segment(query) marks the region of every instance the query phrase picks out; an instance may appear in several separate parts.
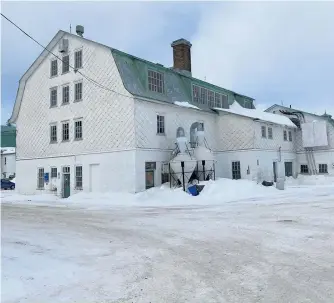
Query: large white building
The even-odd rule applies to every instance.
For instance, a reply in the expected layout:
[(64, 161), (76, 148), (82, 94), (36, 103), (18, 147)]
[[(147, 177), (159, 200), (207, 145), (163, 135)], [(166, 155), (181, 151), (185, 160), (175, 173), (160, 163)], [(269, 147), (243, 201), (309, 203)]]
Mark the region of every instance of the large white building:
[[(285, 162), (285, 175), (297, 175), (300, 171), (300, 163), (304, 163), (305, 153), (298, 148), (301, 130), (286, 115), (256, 111), (251, 98), (191, 77), (190, 43), (183, 39), (172, 42), (174, 66), (170, 68), (138, 58), (74, 34), (59, 31), (46, 48), (54, 54), (44, 50), (21, 79), (14, 108), (10, 122), (17, 124), (17, 144), (16, 187), (19, 193), (30, 194), (52, 192), (64, 197), (79, 191), (119, 191), (138, 192), (152, 186), (160, 185), (164, 178), (163, 166), (171, 160), (178, 127), (183, 128), (190, 142), (194, 141), (192, 129), (199, 123), (203, 124), (207, 143), (214, 153), (216, 160), (216, 177), (259, 179), (259, 173), (262, 179), (273, 180), (275, 163)], [(328, 117), (323, 117), (326, 122), (327, 131), (331, 134), (328, 138), (327, 146), (317, 164), (326, 164), (328, 173), (333, 173), (333, 121)]]

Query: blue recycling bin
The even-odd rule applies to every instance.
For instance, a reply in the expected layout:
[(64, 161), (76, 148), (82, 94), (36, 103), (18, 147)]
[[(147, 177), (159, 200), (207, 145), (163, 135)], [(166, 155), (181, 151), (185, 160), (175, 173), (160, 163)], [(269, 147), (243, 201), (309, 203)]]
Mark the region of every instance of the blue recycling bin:
[(197, 186), (195, 185), (193, 185), (189, 187), (188, 188), (189, 193), (193, 196), (197, 196), (199, 194), (197, 188)]

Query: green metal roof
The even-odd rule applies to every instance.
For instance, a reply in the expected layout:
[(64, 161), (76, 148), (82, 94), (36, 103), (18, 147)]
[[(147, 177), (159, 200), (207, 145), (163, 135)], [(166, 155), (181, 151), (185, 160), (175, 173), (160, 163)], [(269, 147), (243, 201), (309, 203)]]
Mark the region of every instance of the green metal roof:
[(16, 128), (12, 126), (5, 126), (1, 125), (1, 147), (16, 147)]
[[(251, 108), (254, 108), (253, 101), (254, 99), (234, 92), (209, 83), (195, 78), (166, 67), (160, 64), (150, 62), (136, 57), (115, 49), (111, 49), (114, 58), (125, 88), (132, 94), (136, 96), (169, 103), (173, 104), (176, 101), (187, 102), (196, 106), (204, 110), (211, 111), (207, 104), (194, 103), (192, 97), (192, 84), (197, 85), (221, 94), (227, 95), (229, 105), (233, 103), (235, 99), (241, 106), (245, 107), (245, 102), (249, 102), (251, 104)], [(164, 93), (153, 92), (148, 89), (148, 69), (159, 72), (164, 73)]]

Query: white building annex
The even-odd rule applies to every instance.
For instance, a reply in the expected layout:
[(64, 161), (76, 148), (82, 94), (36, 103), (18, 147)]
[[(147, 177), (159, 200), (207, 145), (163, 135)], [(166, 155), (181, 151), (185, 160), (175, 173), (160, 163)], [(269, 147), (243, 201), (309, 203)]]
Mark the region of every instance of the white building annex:
[(13, 177), (15, 176), (16, 168), (16, 166), (15, 147), (2, 147), (1, 150), (1, 178), (6, 178)]
[[(16, 101), (10, 122), (16, 124), (17, 134), (16, 190), (23, 194), (52, 193), (65, 197), (80, 191), (93, 192), (121, 191), (138, 192), (166, 181), (165, 167), (172, 158), (172, 152), (175, 148), (178, 128), (182, 128), (187, 139), (190, 152), (196, 144), (196, 130), (199, 126), (204, 127), (205, 141), (216, 159), (215, 172), (216, 177), (259, 179), (269, 181), (275, 179), (275, 163), (284, 162), (285, 174), (296, 176), (300, 172), (300, 165), (305, 163), (305, 152), (300, 148), (301, 130), (286, 115), (270, 112), (261, 112), (255, 109), (251, 98), (191, 77), (191, 44), (183, 39), (172, 42), (174, 66), (169, 68), (124, 53), (112, 48), (70, 33), (59, 31), (46, 48), (54, 54), (43, 51), (20, 80)], [(333, 173), (333, 120), (326, 116), (329, 137), (327, 147), (323, 150), (317, 164), (327, 164), (327, 173)]]

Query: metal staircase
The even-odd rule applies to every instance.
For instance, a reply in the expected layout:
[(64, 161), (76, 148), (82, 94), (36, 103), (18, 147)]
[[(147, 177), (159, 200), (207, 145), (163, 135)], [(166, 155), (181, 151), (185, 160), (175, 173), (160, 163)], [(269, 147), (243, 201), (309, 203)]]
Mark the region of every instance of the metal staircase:
[(308, 162), (309, 172), (312, 175), (316, 175), (318, 173), (317, 170), (315, 159), (313, 151), (313, 149), (309, 147), (310, 148), (305, 148), (307, 161)]

